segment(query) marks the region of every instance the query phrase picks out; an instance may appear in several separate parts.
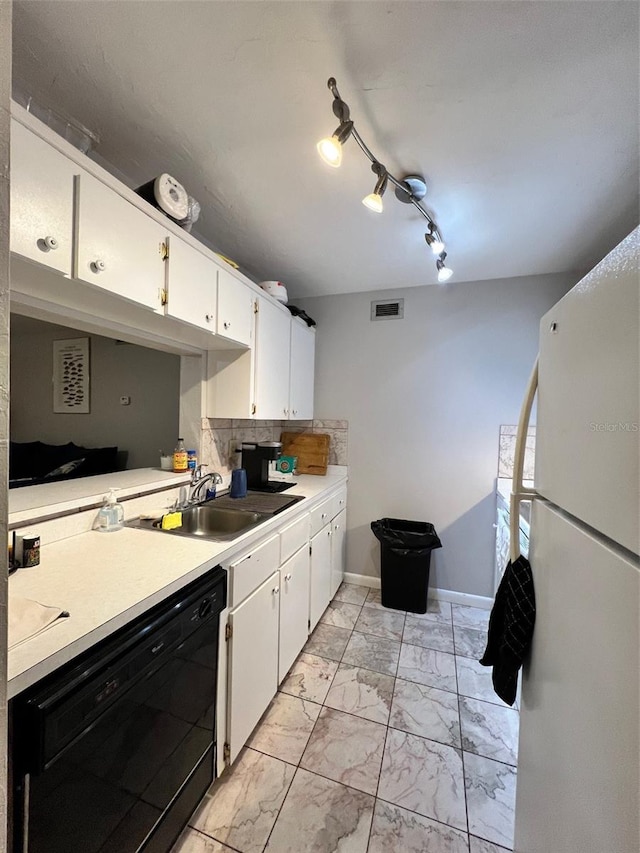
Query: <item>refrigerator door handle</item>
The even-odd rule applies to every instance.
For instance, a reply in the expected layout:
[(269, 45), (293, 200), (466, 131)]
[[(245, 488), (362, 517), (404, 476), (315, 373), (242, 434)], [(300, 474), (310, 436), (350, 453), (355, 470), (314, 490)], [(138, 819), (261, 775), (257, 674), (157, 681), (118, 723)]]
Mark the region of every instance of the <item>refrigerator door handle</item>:
[(531, 499), (537, 495), (535, 489), (523, 486), (524, 460), (527, 434), (529, 425), (532, 406), (538, 386), (538, 357), (537, 357), (530, 377), (521, 409), (516, 438), (512, 487), (510, 498), (510, 559), (512, 563), (520, 557), (519, 511), (520, 502), (524, 499)]

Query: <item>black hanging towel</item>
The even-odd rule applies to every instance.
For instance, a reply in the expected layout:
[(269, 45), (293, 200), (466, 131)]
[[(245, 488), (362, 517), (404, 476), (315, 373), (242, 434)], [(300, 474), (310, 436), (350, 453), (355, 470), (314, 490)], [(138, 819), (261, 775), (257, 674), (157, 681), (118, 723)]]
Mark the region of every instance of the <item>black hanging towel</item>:
[(532, 570), (529, 561), (521, 555), (516, 560), (508, 563), (497, 591), (489, 622), (487, 645), (484, 655), (480, 661), (483, 666), (493, 666), (492, 679), (495, 692), (506, 704), (513, 705), (516, 697), (517, 683), (517, 676), (531, 642), (535, 623), (536, 607)]

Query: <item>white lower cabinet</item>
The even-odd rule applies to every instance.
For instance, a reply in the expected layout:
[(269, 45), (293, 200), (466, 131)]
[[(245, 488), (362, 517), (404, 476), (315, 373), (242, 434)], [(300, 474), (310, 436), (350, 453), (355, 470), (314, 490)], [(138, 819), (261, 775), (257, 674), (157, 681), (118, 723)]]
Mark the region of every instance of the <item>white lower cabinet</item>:
[(309, 546), (306, 544), (280, 567), (280, 626), (279, 649), (279, 668), (278, 683), (282, 682), (308, 637), (308, 610), (310, 579), (310, 561)]
[(304, 512), (255, 545), (252, 550), (226, 564), (230, 573), (230, 610), (227, 624), (226, 701), (227, 716), (224, 755), (225, 765), (233, 762), (248, 739), (306, 642), (310, 632), (315, 627), (343, 579), (344, 569), (346, 509), (342, 509), (346, 500), (346, 489), (342, 488), (318, 504), (309, 512)]
[(311, 540), (311, 559), (309, 612), (310, 630), (314, 629), (328, 605), (331, 598), (331, 540), (332, 534), (331, 523), (324, 526)]
[(229, 613), (230, 636), (228, 642), (229, 661), (227, 730), (228, 761), (234, 761), (277, 690), (278, 682), (278, 649), (280, 585), (279, 572), (275, 571), (251, 595)]
[(331, 579), (330, 598), (334, 597), (343, 580), (344, 576), (346, 557), (346, 509), (340, 512), (331, 522), (332, 533), (331, 538)]

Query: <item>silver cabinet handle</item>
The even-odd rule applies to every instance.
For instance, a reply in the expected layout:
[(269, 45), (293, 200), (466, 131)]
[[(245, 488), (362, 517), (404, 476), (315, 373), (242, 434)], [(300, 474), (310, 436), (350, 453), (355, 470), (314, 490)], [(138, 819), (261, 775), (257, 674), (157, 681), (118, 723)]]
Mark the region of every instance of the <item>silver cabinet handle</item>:
[(288, 416), (289, 412), (290, 411), (286, 408), (284, 408), (283, 411), (286, 416)]
[(291, 581), (292, 577), (291, 573), (289, 573), (285, 575), (285, 581)]
[(223, 323), (223, 327), (226, 329), (228, 329), (231, 327), (231, 323), (226, 321)]
[(274, 595), (278, 595), (280, 590), (279, 589), (277, 586), (272, 589), (272, 594)]
[(336, 532), (339, 528), (339, 524), (337, 524), (334, 526), (334, 530), (336, 530)]
[(297, 415), (297, 410), (293, 409), (292, 412), (293, 415)]
[(151, 653), (155, 655), (156, 654), (164, 647), (164, 642), (160, 642), (160, 643), (152, 647), (151, 652)]
[(321, 518), (323, 519), (327, 517), (327, 513), (322, 513)]
[(205, 318), (207, 322), (212, 322), (213, 318), (214, 319), (212, 314), (207, 314), (206, 313)]
[(59, 244), (56, 238), (52, 236), (46, 236), (43, 240), (39, 240), (38, 244), (43, 251), (57, 250), (59, 248)]
[(97, 259), (90, 263), (91, 268), (94, 273), (98, 273), (103, 271), (107, 268), (105, 262), (101, 259)]

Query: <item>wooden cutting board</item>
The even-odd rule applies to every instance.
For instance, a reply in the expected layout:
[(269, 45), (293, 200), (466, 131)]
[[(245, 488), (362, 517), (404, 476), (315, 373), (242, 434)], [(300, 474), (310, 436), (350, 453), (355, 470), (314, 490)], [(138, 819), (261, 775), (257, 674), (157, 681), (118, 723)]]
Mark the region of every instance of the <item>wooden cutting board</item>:
[(328, 465), (330, 438), (329, 434), (293, 433), (283, 432), (281, 436), (282, 446), (282, 454), (297, 457), (296, 474), (303, 474), (326, 475)]

